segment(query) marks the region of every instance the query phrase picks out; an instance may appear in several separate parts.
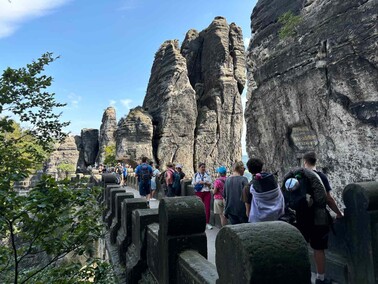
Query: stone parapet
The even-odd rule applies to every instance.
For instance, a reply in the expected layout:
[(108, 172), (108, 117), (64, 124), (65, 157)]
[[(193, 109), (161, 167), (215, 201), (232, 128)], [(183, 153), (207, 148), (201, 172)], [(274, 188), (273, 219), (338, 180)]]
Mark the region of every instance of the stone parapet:
[(216, 241), (216, 263), (219, 276), (217, 284), (240, 283), (286, 283), (311, 284), (310, 264), (308, 256), (307, 244), (299, 231), (294, 227), (286, 223), (279, 221), (272, 222), (250, 223), (223, 227), (218, 234)]
[(333, 230), (329, 233), (329, 248), (326, 252), (326, 266), (327, 274), (333, 279), (339, 283), (359, 283), (374, 284), (378, 283), (378, 186), (378, 182), (364, 182), (360, 183), (350, 184), (343, 189), (343, 201), (346, 207), (344, 210), (344, 218), (337, 219), (333, 226)]

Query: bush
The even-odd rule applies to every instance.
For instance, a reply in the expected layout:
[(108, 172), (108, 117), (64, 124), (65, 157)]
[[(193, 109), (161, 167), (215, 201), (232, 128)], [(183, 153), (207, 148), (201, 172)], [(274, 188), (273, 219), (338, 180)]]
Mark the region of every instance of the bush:
[(282, 26), (279, 32), (279, 36), (281, 40), (282, 39), (292, 36), (296, 35), (296, 29), (302, 20), (301, 16), (292, 14), (292, 11), (288, 11), (280, 16), (278, 20), (278, 22), (282, 24)]

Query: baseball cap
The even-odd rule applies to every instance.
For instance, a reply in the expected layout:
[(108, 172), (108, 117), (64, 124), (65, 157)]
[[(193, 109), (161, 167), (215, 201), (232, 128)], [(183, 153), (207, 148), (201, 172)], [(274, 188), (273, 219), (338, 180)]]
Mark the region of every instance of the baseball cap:
[(184, 167), (180, 164), (178, 164), (174, 167), (179, 168), (183, 169), (182, 168)]
[(227, 170), (225, 166), (221, 166), (217, 168), (216, 171), (217, 172), (221, 174), (226, 174), (227, 172)]

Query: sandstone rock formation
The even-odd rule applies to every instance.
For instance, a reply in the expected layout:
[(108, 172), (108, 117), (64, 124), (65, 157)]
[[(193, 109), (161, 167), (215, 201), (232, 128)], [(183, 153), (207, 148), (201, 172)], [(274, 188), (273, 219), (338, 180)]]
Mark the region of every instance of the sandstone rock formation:
[[(377, 24), (378, 6), (376, 1), (338, 0), (333, 1), (319, 0), (260, 0), (251, 15), (253, 36), (248, 52), (248, 75), (249, 83), (248, 100), (245, 114), (247, 129), (247, 149), (249, 156), (261, 156), (271, 170), (280, 170), (280, 174), (301, 163), (301, 155), (308, 150), (315, 150), (319, 155), (320, 168), (326, 168), (334, 187), (339, 189), (351, 182), (378, 179), (378, 137), (377, 133), (378, 121), (378, 28)], [(299, 15), (301, 20), (288, 37), (280, 37), (278, 33), (286, 25), (277, 21), (279, 17), (289, 10), (295, 15)]]
[(95, 163), (96, 159), (99, 149), (99, 130), (97, 129), (88, 129), (86, 128), (81, 130), (81, 147), (80, 151), (84, 158), (84, 163), (85, 167), (92, 165), (92, 167)]
[(243, 114), (241, 102), (241, 97), (246, 79), (245, 72), (245, 60), (242, 30), (234, 24), (228, 25), (226, 19), (222, 17), (216, 17), (207, 29), (199, 33), (193, 29), (188, 32), (182, 45), (181, 52), (186, 59), (189, 79), (192, 86), (196, 91), (198, 114), (195, 133), (194, 160), (195, 167), (201, 162), (206, 162), (209, 168), (213, 170), (220, 165), (225, 165), (229, 167), (236, 161), (241, 159), (241, 136), (243, 120)]
[(197, 112), (196, 96), (195, 92), (190, 84), (187, 71), (185, 58), (181, 55), (177, 40), (165, 41), (156, 54), (152, 68), (146, 96), (144, 100), (143, 107), (149, 112), (153, 119), (154, 130), (153, 141), (153, 151), (154, 159), (163, 166), (168, 162), (177, 162), (182, 163), (186, 172), (193, 172), (194, 136), (194, 131), (196, 126)]
[[(70, 165), (68, 166), (64, 166), (65, 169), (70, 169), (71, 173), (76, 171), (77, 164), (79, 157), (79, 150), (75, 141), (75, 137), (69, 135), (62, 144), (56, 145), (56, 149), (50, 156), (47, 165), (46, 173), (50, 174), (54, 174), (60, 172), (61, 172), (60, 165)], [(60, 176), (63, 177), (65, 176)]]
[(105, 158), (105, 149), (106, 147), (111, 145), (115, 145), (115, 133), (117, 129), (116, 111), (115, 111), (114, 107), (108, 107), (105, 111), (102, 118), (102, 123), (100, 128), (99, 141), (99, 151), (96, 160), (97, 164), (101, 164), (104, 162)]
[(152, 119), (150, 115), (140, 107), (135, 108), (130, 110), (130, 111), (126, 118), (121, 118), (118, 124), (118, 127), (116, 133), (116, 160), (129, 160), (136, 161), (143, 156), (145, 156), (149, 158), (153, 158), (152, 151), (152, 146), (153, 130)]
[(79, 155), (77, 163), (77, 168), (81, 171), (86, 169), (86, 164), (84, 158), (84, 153), (83, 149), (82, 140), (80, 135), (75, 135), (74, 137), (77, 148), (79, 151)]

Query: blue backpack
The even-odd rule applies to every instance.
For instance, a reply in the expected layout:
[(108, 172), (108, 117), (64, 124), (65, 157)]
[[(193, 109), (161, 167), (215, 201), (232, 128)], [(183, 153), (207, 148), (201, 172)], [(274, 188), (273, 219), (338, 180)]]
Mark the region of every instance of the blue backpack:
[(142, 164), (140, 168), (140, 172), (139, 177), (140, 175), (140, 180), (145, 183), (148, 183), (151, 179), (151, 174), (149, 170), (149, 166), (145, 164)]

